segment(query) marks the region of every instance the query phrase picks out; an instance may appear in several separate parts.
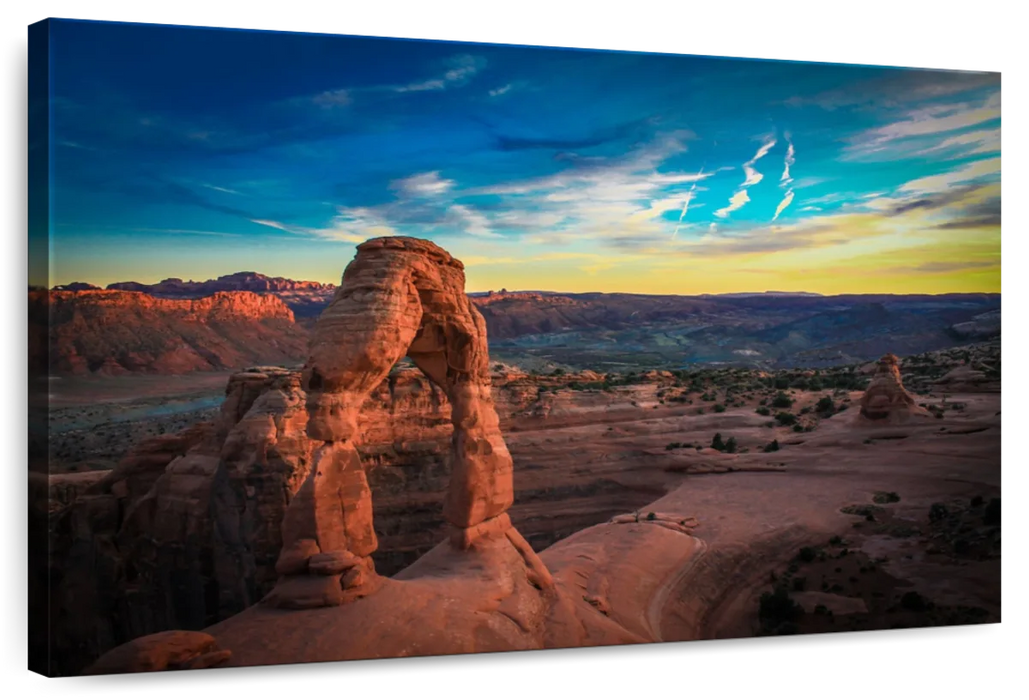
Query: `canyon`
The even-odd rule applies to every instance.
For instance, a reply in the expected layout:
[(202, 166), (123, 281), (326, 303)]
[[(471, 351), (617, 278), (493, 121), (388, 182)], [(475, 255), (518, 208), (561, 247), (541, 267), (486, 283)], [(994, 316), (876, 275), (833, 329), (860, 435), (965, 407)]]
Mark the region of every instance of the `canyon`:
[[(70, 459), (79, 469), (31, 475), (32, 517), (49, 524), (48, 561), (35, 561), (31, 575), (52, 581), (48, 596), (32, 603), (50, 610), (49, 649), (32, 650), (52, 674), (273, 663), (750, 636), (767, 626), (758, 605), (776, 571), (794, 586), (798, 577), (780, 572), (806, 548), (825, 558), (826, 542), (846, 540), (850, 555), (874, 557), (889, 579), (863, 590), (823, 577), (820, 604), (837, 612), (840, 628), (872, 628), (891, 612), (878, 604), (916, 591), (937, 601), (936, 614), (963, 606), (984, 612), (981, 621), (999, 620), (999, 551), (940, 548), (938, 507), (957, 517), (975, 500), (1000, 503), (1000, 344), (985, 342), (867, 363), (788, 370), (735, 367), (613, 372), (553, 370), (543, 375), (499, 360), (487, 345), (486, 309), (512, 300), (468, 304), (457, 264), (443, 251), (404, 239), (368, 246), (347, 271), (353, 286), (315, 327), (305, 368), (257, 366), (209, 378), (225, 387), (214, 409), (187, 410), (182, 415), (206, 418), (132, 443), (109, 469)], [(1000, 536), (978, 522), (961, 541)], [(127, 378), (97, 379), (89, 391)], [(897, 498), (878, 506), (881, 492)]]
[[(772, 369), (835, 366), (874, 360), (887, 350), (906, 356), (999, 338), (1000, 332), (1000, 295), (991, 294), (891, 295), (826, 296), (772, 292), (762, 294), (697, 296), (602, 293), (575, 294), (505, 290), (467, 295), (486, 323), (493, 359), (544, 373), (554, 370), (616, 372), (652, 369), (676, 369), (696, 365), (728, 365)], [(240, 369), (252, 363), (303, 363), (310, 331), (335, 294), (335, 285), (242, 272), (203, 282), (170, 279), (150, 285), (131, 282), (110, 284), (105, 292), (81, 282), (51, 293), (62, 313), (53, 317), (49, 368), (54, 375), (105, 376), (119, 372), (173, 374), (217, 368)], [(222, 317), (214, 357), (204, 357), (205, 339), (192, 337), (179, 327), (183, 310), (214, 295), (223, 301), (240, 294), (240, 315), (231, 324)], [(132, 333), (121, 333), (86, 348), (73, 342), (82, 327), (73, 324), (75, 318), (102, 319), (96, 308), (118, 304)], [(150, 324), (177, 344), (157, 355), (140, 332)], [(257, 306), (254, 296), (267, 300), (264, 321), (241, 309)], [(30, 295), (30, 316), (42, 319), (41, 291)], [(34, 345), (45, 346), (45, 320), (34, 325), (43, 336)], [(256, 333), (268, 337), (267, 349), (252, 343)], [(285, 321), (279, 301), (293, 314)], [(216, 350), (228, 344), (234, 352)]]

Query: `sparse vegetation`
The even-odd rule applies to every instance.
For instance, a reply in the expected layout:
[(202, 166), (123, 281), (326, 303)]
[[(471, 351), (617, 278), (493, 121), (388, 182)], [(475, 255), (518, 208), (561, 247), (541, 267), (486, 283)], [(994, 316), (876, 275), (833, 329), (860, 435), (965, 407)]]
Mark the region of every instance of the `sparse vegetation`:
[(798, 419), (797, 416), (789, 412), (780, 412), (776, 414), (776, 422), (781, 426), (791, 426), (796, 424)]

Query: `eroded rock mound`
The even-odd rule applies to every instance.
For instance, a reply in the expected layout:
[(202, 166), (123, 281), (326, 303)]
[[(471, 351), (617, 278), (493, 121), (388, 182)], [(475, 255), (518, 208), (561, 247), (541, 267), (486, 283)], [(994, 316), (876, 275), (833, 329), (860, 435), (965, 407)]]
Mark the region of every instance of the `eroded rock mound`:
[(172, 630), (139, 638), (106, 653), (84, 671), (84, 675), (93, 675), (207, 668), (225, 664), (231, 657), (231, 651), (219, 649), (215, 638), (203, 632)]
[[(333, 301), (319, 319), (312, 337), (310, 355), (302, 374), (308, 409), (307, 433), (315, 445), (311, 470), (287, 509), (283, 522), (283, 547), (276, 569), (284, 577), (264, 602), (277, 608), (335, 606), (345, 601), (344, 589), (352, 589), (355, 596), (365, 595), (378, 585), (370, 557), (379, 545), (372, 523), (371, 489), (355, 445), (360, 408), (405, 354), (446, 395), (451, 407), (450, 484), (442, 511), (452, 529), (451, 542), (465, 549), (484, 533), (502, 533), (511, 528), (504, 514), (513, 501), (512, 461), (501, 433), (491, 393), (485, 322), (464, 293), (464, 266), (432, 242), (409, 238), (376, 238), (359, 245), (357, 255), (347, 268)], [(324, 572), (312, 571), (310, 563), (318, 554), (350, 565), (341, 572), (332, 567)]]
[(891, 423), (903, 423), (915, 416), (929, 416), (928, 411), (918, 405), (914, 397), (905, 390), (901, 377), (898, 357), (892, 354), (885, 354), (877, 363), (875, 372), (860, 402), (859, 418), (868, 421)]

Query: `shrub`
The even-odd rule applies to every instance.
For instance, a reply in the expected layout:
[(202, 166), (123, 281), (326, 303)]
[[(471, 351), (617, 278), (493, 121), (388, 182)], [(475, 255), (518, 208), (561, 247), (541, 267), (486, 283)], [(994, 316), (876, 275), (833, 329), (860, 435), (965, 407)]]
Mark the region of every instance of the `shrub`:
[(805, 546), (800, 549), (798, 553), (798, 559), (804, 562), (810, 562), (814, 561), (818, 553), (816, 549), (809, 546)]
[(649, 512), (646, 517), (646, 520), (650, 521), (654, 521), (656, 518), (656, 516), (654, 512)]
[(826, 415), (831, 415), (835, 412), (836, 408), (832, 398), (828, 396), (824, 396), (816, 403), (815, 409), (819, 414)]
[(773, 440), (772, 442), (765, 446), (763, 451), (767, 453), (772, 452), (779, 451), (780, 447), (777, 440)]
[(726, 406), (721, 404), (717, 404), (713, 407), (713, 411), (716, 413), (724, 413), (726, 410)]
[(767, 592), (762, 594), (759, 605), (759, 617), (766, 629), (774, 630), (781, 627), (785, 623), (791, 622), (801, 615), (804, 610), (789, 595), (785, 588), (778, 587), (772, 592)]
[(771, 405), (775, 408), (790, 408), (793, 404), (793, 399), (783, 392), (781, 390), (773, 399)]
[(793, 431), (799, 433), (805, 432), (805, 427), (799, 424), (795, 424), (794, 426), (793, 424)]
[(780, 377), (775, 379), (774, 384), (774, 388), (782, 390), (789, 388), (789, 377)]
[(900, 602), (901, 607), (911, 611), (920, 612), (925, 610), (931, 606), (931, 602), (923, 596), (915, 591), (909, 591), (902, 596)]
[(736, 453), (738, 449), (738, 445), (735, 437), (729, 437), (725, 444), (725, 452), (730, 453)]
[(763, 416), (769, 416), (771, 413), (770, 409), (764, 406), (761, 406), (756, 409), (756, 413)]
[(711, 446), (712, 448), (720, 451), (724, 451), (726, 446), (724, 442), (720, 433), (716, 433), (712, 440)]
[(673, 443), (666, 444), (665, 449), (670, 451), (671, 450), (677, 449), (683, 447), (683, 444), (679, 442), (673, 442)]
[(890, 492), (876, 491), (873, 497), (873, 502), (880, 504), (891, 503), (895, 503), (901, 500), (899, 496), (896, 492)]
[(1001, 524), (1001, 505), (1000, 498), (992, 498), (985, 509), (983, 520), (984, 524), (989, 525), (997, 525)]
[(935, 503), (931, 505), (929, 512), (929, 518), (930, 522), (939, 522), (946, 518), (949, 514), (947, 507), (941, 503)]
[(797, 423), (797, 418), (794, 414), (787, 412), (779, 412), (776, 416), (776, 420), (780, 426), (789, 426), (793, 425)]

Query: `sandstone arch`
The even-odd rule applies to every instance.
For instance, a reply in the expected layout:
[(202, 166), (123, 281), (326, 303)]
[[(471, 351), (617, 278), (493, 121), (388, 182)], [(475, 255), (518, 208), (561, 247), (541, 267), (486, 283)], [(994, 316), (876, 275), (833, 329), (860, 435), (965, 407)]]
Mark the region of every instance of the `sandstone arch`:
[(283, 522), (283, 547), (276, 568), (282, 579), (265, 603), (285, 607), (313, 607), (338, 604), (345, 599), (344, 589), (365, 590), (375, 583), (370, 556), (378, 546), (372, 523), (371, 490), (354, 444), (359, 408), (397, 361), (407, 355), (446, 394), (452, 406), (451, 481), (443, 508), (455, 545), (466, 547), (485, 532), (508, 532), (511, 522), (505, 513), (513, 501), (512, 460), (502, 436), (491, 394), (485, 321), (465, 295), (463, 264), (431, 242), (408, 237), (375, 238), (358, 246), (356, 258), (347, 267), (333, 301), (317, 321), (302, 379), (308, 411), (307, 435), (316, 443), (310, 473), (287, 508)]

